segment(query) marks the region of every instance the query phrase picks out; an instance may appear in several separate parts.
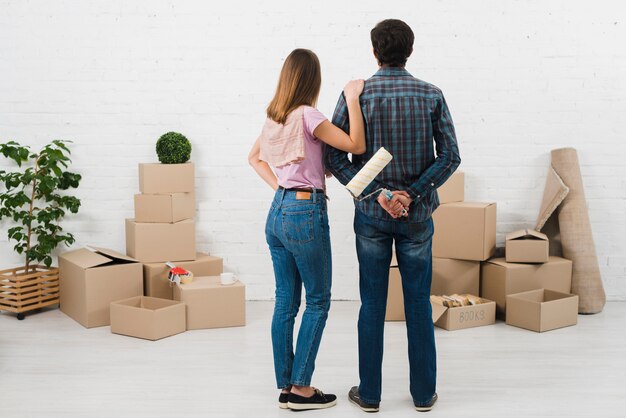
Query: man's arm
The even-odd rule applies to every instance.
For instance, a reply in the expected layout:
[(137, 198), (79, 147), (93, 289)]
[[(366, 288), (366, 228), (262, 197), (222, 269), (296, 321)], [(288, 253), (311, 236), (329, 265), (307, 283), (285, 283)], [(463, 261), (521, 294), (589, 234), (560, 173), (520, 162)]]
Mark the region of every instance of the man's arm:
[[(337, 178), (339, 182), (345, 185), (357, 174), (358, 170), (348, 159), (348, 153), (337, 149), (327, 145), (325, 148), (324, 157), (325, 167)], [(342, 93), (339, 98), (332, 118), (332, 123), (344, 131), (349, 134), (349, 117), (348, 110), (344, 94)], [(375, 180), (361, 193), (363, 197), (380, 187)]]
[(417, 181), (410, 185), (407, 191), (412, 200), (415, 201), (420, 199), (427, 195), (430, 191), (439, 187), (449, 178), (460, 164), (461, 160), (459, 153), (453, 122), (450, 113), (443, 95), (437, 98), (437, 102), (433, 113), (432, 120), (433, 135), (435, 142), (437, 156), (434, 163), (427, 168), (420, 176)]

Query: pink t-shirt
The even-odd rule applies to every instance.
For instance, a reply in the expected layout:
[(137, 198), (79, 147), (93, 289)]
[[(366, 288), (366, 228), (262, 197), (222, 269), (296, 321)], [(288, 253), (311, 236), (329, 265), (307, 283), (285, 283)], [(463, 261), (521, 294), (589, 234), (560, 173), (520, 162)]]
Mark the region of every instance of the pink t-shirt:
[(321, 112), (314, 108), (306, 105), (303, 110), (304, 135), (305, 151), (305, 159), (300, 162), (273, 168), (277, 176), (279, 185), (287, 189), (292, 188), (308, 188), (325, 189), (325, 171), (323, 161), (323, 149), (324, 143), (314, 136), (313, 132), (321, 123), (327, 119)]

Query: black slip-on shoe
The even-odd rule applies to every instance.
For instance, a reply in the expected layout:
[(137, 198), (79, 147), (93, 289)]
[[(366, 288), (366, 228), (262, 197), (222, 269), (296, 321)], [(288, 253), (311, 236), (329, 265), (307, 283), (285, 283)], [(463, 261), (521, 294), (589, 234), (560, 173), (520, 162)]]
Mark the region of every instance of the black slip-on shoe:
[(349, 400), (358, 407), (362, 410), (366, 412), (379, 412), (379, 403), (374, 404), (370, 404), (363, 401), (360, 397), (358, 392), (358, 388), (359, 387), (355, 386), (350, 389), (349, 394)]
[(280, 393), (278, 401), (279, 408), (284, 409), (288, 409), (288, 403), (289, 393)]
[(336, 401), (337, 397), (333, 394), (325, 394), (318, 389), (314, 388), (315, 392), (311, 397), (305, 397), (292, 393), (289, 394), (288, 401), (288, 408), (295, 411), (299, 411), (329, 408), (336, 405)]
[(427, 403), (421, 404), (414, 403), (416, 410), (420, 412), (427, 412), (431, 410), (438, 399), (438, 396), (436, 392), (432, 397)]

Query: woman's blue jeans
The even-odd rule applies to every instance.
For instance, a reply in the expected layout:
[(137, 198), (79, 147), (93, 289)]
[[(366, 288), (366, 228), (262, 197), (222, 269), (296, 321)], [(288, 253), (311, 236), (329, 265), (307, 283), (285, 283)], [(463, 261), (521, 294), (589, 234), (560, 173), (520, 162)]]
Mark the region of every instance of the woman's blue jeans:
[(359, 364), (360, 383), (359, 394), (363, 401), (373, 404), (379, 403), (381, 398), (384, 325), (388, 292), (389, 271), (392, 254), (392, 245), (395, 241), (396, 256), (402, 279), (402, 283), (408, 342), (408, 351), (410, 370), (410, 391), (415, 405), (427, 404), (435, 393), (436, 383), (436, 352), (430, 300), (430, 291), (432, 275), (432, 250), (433, 223), (431, 218), (423, 222), (413, 223), (391, 220), (381, 220), (370, 217), (356, 210), (354, 224), (359, 265), (361, 305), (358, 324)]
[[(306, 386), (310, 385), (318, 350), (330, 307), (332, 263), (326, 199), (323, 193), (310, 193), (309, 199), (297, 199), (297, 192), (280, 189), (276, 192), (266, 223), (266, 237), (273, 263), (276, 285), (276, 299), (271, 330), (276, 381), (279, 389), (286, 388), (292, 385)], [(306, 306), (299, 331), (295, 352), (293, 346), (294, 322), (300, 306), (303, 284), (306, 292)]]

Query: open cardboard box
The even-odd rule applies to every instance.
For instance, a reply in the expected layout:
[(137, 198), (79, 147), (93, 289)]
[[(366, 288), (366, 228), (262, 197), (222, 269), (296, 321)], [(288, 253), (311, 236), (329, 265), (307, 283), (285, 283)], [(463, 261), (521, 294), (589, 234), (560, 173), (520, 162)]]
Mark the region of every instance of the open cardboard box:
[(138, 296), (110, 303), (110, 311), (111, 332), (129, 336), (151, 340), (156, 340), (184, 332), (186, 328), (186, 308), (183, 302), (143, 296)]
[(134, 198), (135, 216), (135, 221), (142, 223), (173, 223), (188, 219), (193, 219), (195, 214), (195, 193), (169, 193), (167, 194), (136, 194)]
[(60, 310), (87, 328), (109, 325), (110, 321), (110, 302), (143, 294), (143, 282), (142, 265), (135, 259), (105, 248), (94, 247), (90, 249), (82, 248), (64, 253), (59, 256)]
[(572, 294), (554, 291), (546, 289), (539, 289), (530, 291), (513, 294), (507, 296), (507, 307), (506, 324), (538, 332), (542, 332), (569, 326), (576, 325), (578, 313), (578, 296)]
[(504, 315), (507, 309), (506, 305), (507, 295), (543, 288), (560, 292), (569, 293), (571, 289), (572, 269), (572, 261), (560, 257), (550, 256), (548, 262), (540, 264), (507, 263), (504, 258), (495, 258), (482, 263), (480, 296), (496, 302), (498, 314)]
[(483, 299), (484, 303), (474, 305), (449, 308), (439, 304), (431, 302), (432, 312), (432, 318), (435, 326), (451, 331), (481, 326), (494, 324), (495, 320), (496, 306), (495, 302)]
[(441, 204), (433, 214), (434, 230), (435, 228), (432, 244), (432, 257), (480, 261), (486, 260), (494, 254), (496, 246), (496, 203), (460, 202)]
[(549, 261), (549, 244), (548, 237), (543, 233), (530, 229), (525, 229), (512, 232), (506, 235), (505, 246), (505, 256), (506, 262), (529, 263), (544, 263)]

